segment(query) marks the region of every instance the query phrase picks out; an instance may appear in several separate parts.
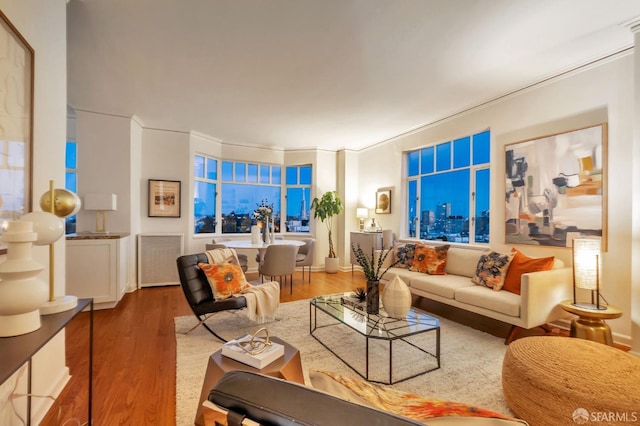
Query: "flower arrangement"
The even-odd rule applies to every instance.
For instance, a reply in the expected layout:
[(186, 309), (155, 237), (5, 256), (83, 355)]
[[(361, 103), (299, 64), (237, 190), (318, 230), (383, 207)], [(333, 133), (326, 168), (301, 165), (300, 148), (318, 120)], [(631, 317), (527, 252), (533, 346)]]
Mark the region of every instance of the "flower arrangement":
[(257, 222), (261, 222), (265, 223), (268, 222), (272, 215), (274, 207), (273, 203), (268, 205), (268, 199), (263, 199), (254, 212), (254, 216)]

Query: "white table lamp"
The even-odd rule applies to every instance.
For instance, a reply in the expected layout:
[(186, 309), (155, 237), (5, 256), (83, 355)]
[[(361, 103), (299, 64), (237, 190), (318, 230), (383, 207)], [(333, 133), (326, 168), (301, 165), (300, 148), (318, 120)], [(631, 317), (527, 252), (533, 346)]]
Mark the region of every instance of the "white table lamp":
[(356, 215), (359, 220), (359, 229), (360, 231), (364, 231), (364, 225), (365, 221), (368, 217), (368, 209), (366, 208), (357, 208), (356, 213)]
[[(605, 310), (607, 307), (600, 304), (600, 273), (601, 251), (601, 240), (593, 238), (575, 238), (572, 245), (573, 249), (573, 254), (574, 298), (573, 305), (586, 309), (601, 310)], [(581, 303), (576, 300), (576, 288), (591, 290), (591, 303)]]
[(116, 194), (94, 193), (87, 193), (84, 198), (84, 210), (92, 211), (96, 211), (96, 216), (95, 233), (109, 233), (106, 229), (106, 211), (113, 211), (117, 210), (117, 198)]

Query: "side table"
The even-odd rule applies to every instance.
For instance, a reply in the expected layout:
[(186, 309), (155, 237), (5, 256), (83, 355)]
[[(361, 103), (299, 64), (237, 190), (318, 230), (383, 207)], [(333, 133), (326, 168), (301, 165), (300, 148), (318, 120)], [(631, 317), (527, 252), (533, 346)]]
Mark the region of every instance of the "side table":
[(202, 387), (201, 394), (194, 423), (199, 426), (204, 426), (204, 412), (202, 404), (208, 397), (210, 391), (214, 386), (226, 372), (234, 370), (239, 370), (256, 372), (270, 376), (304, 384), (304, 377), (301, 362), (301, 358), (298, 349), (279, 338), (273, 336), (270, 338), (273, 342), (283, 344), (285, 352), (283, 356), (262, 369), (257, 369), (221, 355), (221, 350), (216, 351), (210, 356)]
[(578, 316), (578, 318), (574, 318), (571, 323), (570, 336), (593, 341), (613, 346), (613, 340), (610, 326), (603, 320), (619, 318), (623, 312), (618, 308), (608, 304), (604, 310), (595, 310), (583, 308), (573, 305), (573, 300), (564, 300), (560, 305), (564, 310)]

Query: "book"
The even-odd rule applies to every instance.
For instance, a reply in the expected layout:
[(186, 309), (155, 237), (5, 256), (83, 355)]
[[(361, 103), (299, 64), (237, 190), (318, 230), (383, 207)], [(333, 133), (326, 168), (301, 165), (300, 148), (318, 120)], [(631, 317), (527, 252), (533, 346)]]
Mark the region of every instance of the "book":
[(365, 301), (361, 301), (354, 297), (348, 296), (342, 296), (341, 299), (341, 304), (345, 306), (349, 307), (352, 309), (356, 309), (360, 311), (364, 311), (366, 308), (366, 303)]
[[(262, 352), (254, 355), (248, 353), (239, 346), (239, 342), (247, 342), (251, 340), (252, 335), (245, 335), (245, 336), (229, 341), (222, 346), (222, 355), (255, 368), (258, 369), (262, 369), (284, 355), (284, 346), (272, 341), (270, 346)], [(255, 338), (254, 340), (264, 341), (264, 339)]]

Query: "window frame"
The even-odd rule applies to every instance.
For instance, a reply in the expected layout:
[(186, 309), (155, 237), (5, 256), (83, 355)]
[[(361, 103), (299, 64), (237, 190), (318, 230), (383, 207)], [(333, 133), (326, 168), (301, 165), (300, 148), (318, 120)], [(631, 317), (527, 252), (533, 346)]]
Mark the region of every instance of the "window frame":
[[(451, 241), (462, 244), (477, 244), (484, 245), (489, 243), (489, 226), (486, 230), (486, 234), (476, 235), (477, 218), (482, 217), (490, 227), (489, 215), (491, 192), (490, 180), (491, 176), (491, 129), (481, 131), (453, 139), (434, 143), (403, 152), (403, 188), (406, 195), (403, 208), (404, 214), (402, 235), (408, 238), (425, 239), (439, 239), (426, 237), (421, 229), (423, 220), (422, 215), (421, 198), (423, 194), (423, 177), (428, 176), (434, 176), (454, 173), (464, 170), (468, 170), (468, 183), (469, 187), (468, 202), (468, 220), (468, 235), (464, 235), (462, 231), (458, 234), (461, 241)], [(455, 150), (455, 144), (466, 139), (469, 138), (468, 149), (468, 164), (456, 167), (457, 162), (454, 156)], [(477, 196), (480, 188), (487, 193), (487, 210), (480, 212), (476, 211), (479, 206)], [(488, 161), (484, 162), (478, 162), (473, 159), (476, 154), (474, 143), (477, 137), (477, 143), (490, 152), (481, 152)], [(488, 170), (488, 177), (480, 182), (476, 180), (478, 174)], [(449, 159), (438, 159), (438, 150), (449, 153)], [(433, 164), (422, 164), (425, 159), (429, 160)], [(488, 184), (486, 188), (478, 187), (484, 182)], [(448, 160), (449, 167), (445, 166)], [(484, 137), (489, 138), (485, 142)]]
[[(65, 189), (77, 193), (78, 181), (78, 145), (76, 141), (68, 138), (65, 144)], [(64, 218), (65, 226), (65, 235), (77, 233), (77, 214)], [(69, 144), (73, 144), (74, 148), (75, 158), (74, 167), (70, 167), (69, 160)], [(75, 176), (75, 188), (69, 188), (67, 176), (70, 174)]]
[[(195, 152), (192, 157), (193, 165), (193, 178), (194, 192), (192, 196), (193, 216), (194, 222), (192, 229), (193, 235), (210, 235), (214, 234), (237, 235), (247, 234), (250, 230), (243, 232), (223, 232), (223, 209), (224, 185), (245, 185), (255, 187), (266, 186), (264, 187), (278, 188), (280, 195), (278, 200), (268, 200), (269, 204), (274, 203), (280, 207), (276, 209), (275, 220), (276, 232), (310, 233), (310, 229), (302, 231), (287, 231), (286, 226), (287, 208), (286, 204), (288, 188), (309, 188), (309, 198), (312, 192), (313, 182), (313, 165), (309, 163), (301, 164), (284, 164), (264, 163), (253, 161), (242, 161), (222, 158), (199, 152)], [(216, 184), (216, 201), (215, 216), (216, 224), (214, 232), (196, 232), (195, 213), (195, 187), (199, 181)], [(297, 185), (287, 184), (287, 169), (292, 167), (297, 168)], [(217, 160), (217, 170), (215, 179), (208, 178), (207, 165), (209, 160)], [(300, 184), (300, 174), (303, 167), (309, 167), (309, 177), (311, 182), (307, 184)], [(197, 157), (203, 158), (202, 176), (196, 175)], [(250, 175), (251, 170), (255, 171), (257, 176), (254, 180)], [(255, 218), (249, 213), (252, 225), (256, 224)], [(307, 206), (311, 202), (307, 200)], [(238, 174), (239, 170), (244, 172)]]

